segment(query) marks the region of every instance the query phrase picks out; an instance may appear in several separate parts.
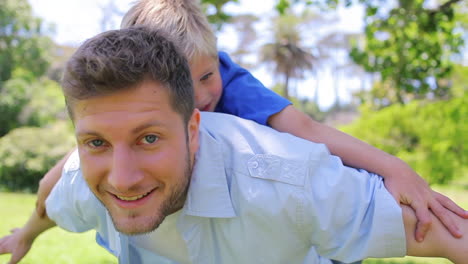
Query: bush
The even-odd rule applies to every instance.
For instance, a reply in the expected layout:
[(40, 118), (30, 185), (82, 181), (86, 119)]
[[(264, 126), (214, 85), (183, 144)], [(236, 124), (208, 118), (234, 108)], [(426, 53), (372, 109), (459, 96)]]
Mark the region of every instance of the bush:
[(63, 120), (52, 125), (41, 128), (33, 127), (24, 127), (15, 129), (0, 139), (0, 186), (11, 191), (28, 191), (33, 192), (37, 191), (39, 181), (48, 170), (68, 152), (75, 146), (75, 140), (70, 125)]
[(62, 92), (58, 83), (54, 81), (44, 78), (37, 80), (30, 80), (23, 74), (15, 78), (11, 79), (4, 83), (3, 87), (0, 88), (0, 124), (3, 124), (0, 128), (0, 137), (6, 134), (11, 130), (23, 126), (35, 126), (40, 127), (58, 119), (65, 119), (66, 115), (65, 105)]
[(28, 98), (26, 95), (26, 91), (28, 84), (28, 82), (22, 79), (12, 79), (5, 83), (5, 84), (0, 90), (0, 124), (2, 124), (0, 127), (0, 137), (6, 134), (11, 130), (19, 126), (18, 117), (20, 113), (23, 108), (27, 103)]
[(20, 123), (25, 126), (34, 126), (41, 127), (51, 123), (58, 119), (63, 120), (68, 120), (66, 110), (64, 97), (61, 89), (58, 83), (49, 79), (44, 78), (31, 84), (32, 89), (31, 97), (28, 102), (23, 108), (19, 116)]
[(404, 160), (430, 183), (444, 184), (455, 178), (463, 176), (468, 170), (467, 160), (468, 152), (466, 145), (468, 138), (468, 123), (465, 119), (468, 115), (468, 95), (460, 98), (430, 103), (426, 102), (414, 102), (405, 106), (395, 105), (376, 112), (364, 110), (360, 119), (351, 125), (342, 128), (342, 130)]

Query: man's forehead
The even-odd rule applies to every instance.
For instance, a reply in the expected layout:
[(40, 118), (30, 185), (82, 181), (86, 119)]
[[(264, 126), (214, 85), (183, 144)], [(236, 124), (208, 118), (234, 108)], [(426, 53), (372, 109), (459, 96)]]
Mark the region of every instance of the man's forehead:
[(149, 81), (144, 81), (132, 86), (102, 95), (98, 95), (80, 100), (73, 100), (73, 112), (88, 113), (107, 111), (132, 110), (127, 106), (138, 105), (145, 110), (158, 109), (170, 106), (170, 99), (166, 88), (158, 82), (147, 80)]
[[(174, 111), (170, 102), (167, 90), (158, 84), (153, 82), (146, 82), (134, 88), (117, 92), (107, 95), (94, 97), (82, 100), (76, 101), (73, 108), (74, 112), (74, 122), (77, 129), (85, 127), (103, 127), (106, 125), (110, 127), (116, 127), (121, 126), (127, 129), (131, 126), (139, 126), (148, 122), (152, 123), (169, 124), (173, 122), (179, 122), (178, 113)], [(126, 121), (128, 124), (124, 126)]]

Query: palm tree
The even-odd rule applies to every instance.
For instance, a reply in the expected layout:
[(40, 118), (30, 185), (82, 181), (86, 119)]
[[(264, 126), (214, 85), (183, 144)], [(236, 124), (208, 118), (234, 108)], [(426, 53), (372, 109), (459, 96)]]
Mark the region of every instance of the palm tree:
[[(361, 81), (361, 87), (365, 86), (364, 85), (366, 75), (363, 68), (350, 60), (349, 55), (353, 42), (355, 42), (363, 36), (358, 33), (336, 31), (332, 31), (317, 41), (316, 45), (322, 55), (326, 61), (331, 71), (333, 80), (333, 86), (335, 98), (334, 108), (340, 109), (341, 105), (339, 96), (340, 92), (340, 86), (342, 86), (341, 77), (347, 74), (347, 78), (355, 77), (359, 74)], [(345, 89), (350, 88), (345, 86)]]
[(241, 14), (243, 15), (238, 15), (232, 18), (231, 22), (238, 35), (239, 40), (236, 49), (230, 54), (238, 64), (245, 68), (251, 69), (255, 66), (246, 62), (244, 59), (247, 56), (252, 52), (253, 45), (257, 39), (257, 33), (255, 28), (255, 24), (260, 20), (257, 16), (250, 14)]
[(298, 29), (298, 26), (302, 18), (291, 15), (284, 15), (274, 19), (274, 39), (273, 43), (264, 44), (261, 49), (261, 61), (273, 65), (275, 73), (284, 77), (283, 90), (283, 96), (288, 99), (290, 94), (289, 87), (289, 83), (291, 78), (301, 79), (305, 77), (305, 72), (313, 69), (314, 63), (314, 56), (305, 49), (301, 47), (301, 36)]

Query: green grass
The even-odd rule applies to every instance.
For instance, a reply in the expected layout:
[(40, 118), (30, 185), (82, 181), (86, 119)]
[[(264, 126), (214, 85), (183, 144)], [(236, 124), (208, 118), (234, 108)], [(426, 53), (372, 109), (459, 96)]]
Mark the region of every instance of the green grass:
[[(23, 264), (115, 264), (118, 262), (116, 258), (98, 245), (95, 241), (95, 232), (93, 231), (78, 234), (65, 231), (59, 228), (54, 228), (39, 236), (35, 241), (31, 250), (20, 263)], [(7, 235), (10, 229), (23, 225), (27, 220), (30, 214), (34, 209), (35, 199), (35, 195), (28, 194), (8, 193), (0, 193), (0, 210), (1, 214), (0, 227), (0, 237)], [(0, 255), (0, 264), (6, 264), (10, 258), (10, 255)]]
[[(91, 231), (81, 234), (77, 234), (64, 231), (59, 228), (53, 228), (42, 235), (36, 240), (31, 250), (21, 263), (24, 264), (91, 264), (117, 264), (116, 258), (95, 243), (94, 239), (95, 233)], [(0, 193), (0, 212), (2, 212), (0, 223), (0, 236), (8, 235), (10, 229), (16, 227), (20, 226), (25, 223), (34, 208), (35, 196), (30, 194), (4, 193)], [(366, 259), (363, 264), (447, 264), (452, 262), (446, 260), (434, 258), (415, 258), (408, 257), (404, 258), (378, 259)], [(468, 209), (468, 190), (455, 187), (436, 187), (436, 189), (442, 192), (450, 197), (463, 207)], [(9, 255), (0, 255), (0, 264), (8, 263)]]

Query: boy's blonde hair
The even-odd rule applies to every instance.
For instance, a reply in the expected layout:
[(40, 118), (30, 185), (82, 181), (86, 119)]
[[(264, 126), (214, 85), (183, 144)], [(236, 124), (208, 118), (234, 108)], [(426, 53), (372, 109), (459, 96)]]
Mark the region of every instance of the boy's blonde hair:
[(198, 0), (138, 0), (135, 4), (125, 15), (121, 23), (121, 28), (126, 28), (137, 25), (147, 26), (153, 29), (157, 29), (162, 30), (168, 33), (176, 43), (188, 59), (190, 61), (201, 56), (210, 56), (217, 59), (217, 51), (216, 38), (208, 21), (205, 15), (201, 10)]

